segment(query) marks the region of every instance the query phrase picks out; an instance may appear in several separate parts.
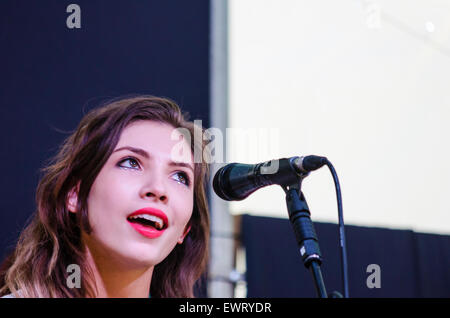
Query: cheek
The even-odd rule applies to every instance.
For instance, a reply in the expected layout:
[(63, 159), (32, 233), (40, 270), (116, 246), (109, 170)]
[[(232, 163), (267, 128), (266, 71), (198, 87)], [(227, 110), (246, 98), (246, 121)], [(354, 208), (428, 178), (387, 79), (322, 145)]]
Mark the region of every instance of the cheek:
[(194, 202), (194, 197), (191, 191), (188, 193), (178, 193), (178, 195), (172, 196), (173, 202), (174, 200), (173, 207), (176, 212), (177, 225), (182, 233), (185, 227), (189, 221), (192, 215), (193, 208)]
[(122, 207), (123, 203), (128, 201), (126, 199), (131, 193), (131, 185), (127, 184), (126, 180), (122, 180), (113, 174), (103, 174), (99, 173), (91, 188), (88, 199), (88, 204), (89, 218), (94, 224), (99, 222), (99, 220), (106, 221), (104, 219), (112, 214), (121, 213), (126, 212), (121, 210), (127, 207)]

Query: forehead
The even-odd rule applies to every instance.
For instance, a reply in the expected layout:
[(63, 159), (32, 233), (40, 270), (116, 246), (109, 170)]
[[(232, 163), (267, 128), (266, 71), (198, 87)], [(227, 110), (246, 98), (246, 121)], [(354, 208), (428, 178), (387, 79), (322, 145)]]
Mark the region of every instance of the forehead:
[(179, 162), (179, 161), (191, 163), (193, 162), (193, 155), (190, 146), (190, 140), (185, 138), (178, 129), (169, 124), (147, 120), (139, 120), (128, 125), (122, 132), (117, 145), (116, 149), (127, 146), (129, 147), (140, 148), (146, 151), (151, 155), (156, 156), (163, 157), (168, 160)]

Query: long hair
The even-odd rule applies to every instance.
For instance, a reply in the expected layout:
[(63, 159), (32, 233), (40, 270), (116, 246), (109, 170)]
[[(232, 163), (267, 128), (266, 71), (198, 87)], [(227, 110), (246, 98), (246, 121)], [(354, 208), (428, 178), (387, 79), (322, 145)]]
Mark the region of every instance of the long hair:
[[(133, 122), (140, 120), (150, 120), (169, 124), (176, 128), (184, 128), (194, 137), (196, 127), (172, 100), (150, 96), (138, 96), (130, 98), (115, 100), (92, 110), (85, 115), (74, 133), (65, 140), (50, 165), (43, 169), (44, 174), (38, 185), (36, 193), (36, 210), (31, 221), (21, 234), (14, 251), (5, 261), (0, 269), (0, 296), (10, 293), (23, 297), (95, 297), (95, 284), (92, 273), (85, 259), (86, 249), (81, 240), (81, 231), (92, 232), (88, 219), (87, 200), (91, 187), (97, 176), (116, 146), (124, 128)], [(194, 205), (190, 223), (191, 228), (183, 243), (177, 245), (167, 257), (154, 268), (150, 289), (151, 297), (193, 297), (193, 286), (205, 271), (208, 257), (209, 227), (208, 205), (205, 190), (208, 171), (208, 166), (206, 160), (194, 161)], [(66, 283), (67, 277), (67, 266), (71, 264), (79, 264), (81, 271), (81, 288), (69, 288)], [(70, 213), (67, 208), (67, 199), (70, 191), (76, 187), (78, 191), (77, 213)], [(204, 143), (203, 138), (191, 138), (191, 152), (203, 154)]]

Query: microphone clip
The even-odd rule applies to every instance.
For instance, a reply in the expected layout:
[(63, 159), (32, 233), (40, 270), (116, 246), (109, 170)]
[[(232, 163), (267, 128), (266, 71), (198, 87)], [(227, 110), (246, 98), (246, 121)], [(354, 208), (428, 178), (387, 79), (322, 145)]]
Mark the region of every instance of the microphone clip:
[(283, 188), (286, 193), (286, 202), (289, 215), (289, 219), (294, 231), (295, 237), (298, 244), (303, 263), (306, 268), (311, 270), (313, 277), (317, 293), (319, 297), (324, 298), (328, 297), (320, 268), (322, 261), (322, 256), (319, 245), (317, 235), (310, 217), (310, 212), (305, 198), (301, 190), (301, 185), (302, 177), (299, 177), (298, 183)]

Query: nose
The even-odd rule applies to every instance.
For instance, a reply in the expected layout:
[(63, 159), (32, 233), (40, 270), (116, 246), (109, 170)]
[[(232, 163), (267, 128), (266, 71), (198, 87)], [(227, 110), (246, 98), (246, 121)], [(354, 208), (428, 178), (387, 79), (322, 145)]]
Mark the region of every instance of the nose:
[(150, 191), (145, 194), (145, 195), (147, 198), (151, 198), (153, 197), (158, 199), (163, 202), (166, 202), (167, 200), (167, 196), (163, 194), (159, 194), (159, 192), (152, 192)]
[(168, 196), (167, 192), (166, 187), (161, 177), (159, 177), (154, 174), (148, 178), (146, 179), (148, 180), (142, 187), (140, 191), (140, 197), (144, 199), (151, 199), (165, 203), (168, 201)]

